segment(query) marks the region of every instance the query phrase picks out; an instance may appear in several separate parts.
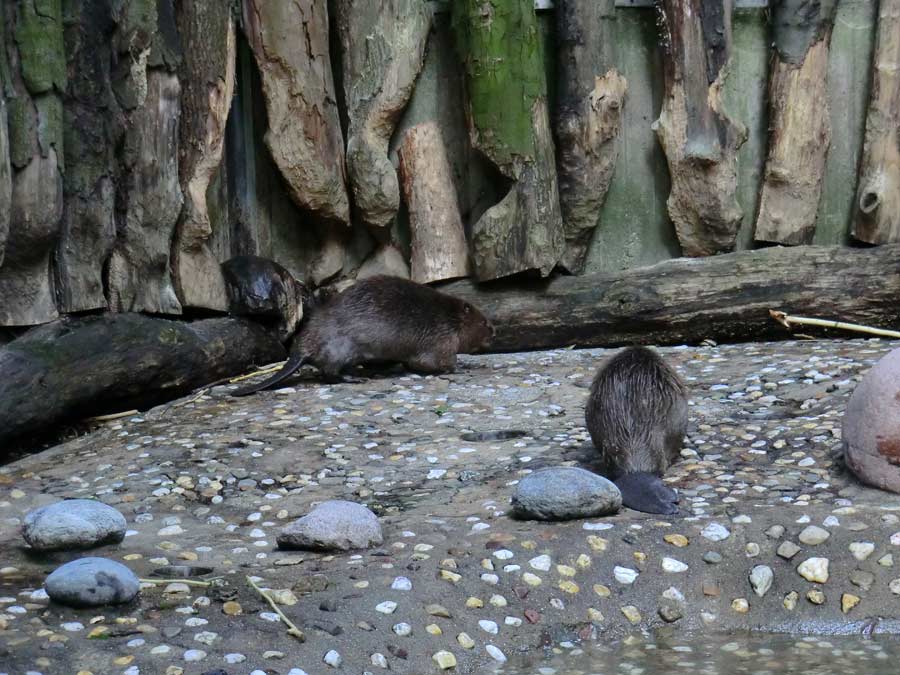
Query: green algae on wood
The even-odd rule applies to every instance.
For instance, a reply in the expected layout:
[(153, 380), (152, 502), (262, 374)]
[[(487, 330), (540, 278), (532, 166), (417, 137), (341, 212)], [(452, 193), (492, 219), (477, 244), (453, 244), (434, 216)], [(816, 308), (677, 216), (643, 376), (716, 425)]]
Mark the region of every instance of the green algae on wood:
[(43, 93), (51, 90), (64, 91), (66, 84), (66, 68), (63, 32), (61, 0), (20, 0), (15, 29), (14, 37), (18, 50), (22, 77), (29, 92), (34, 95)]

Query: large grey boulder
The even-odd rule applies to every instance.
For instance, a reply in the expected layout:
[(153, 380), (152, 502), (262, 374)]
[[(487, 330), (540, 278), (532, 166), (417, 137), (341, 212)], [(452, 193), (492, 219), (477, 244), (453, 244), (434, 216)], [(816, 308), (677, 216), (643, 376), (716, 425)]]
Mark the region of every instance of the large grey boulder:
[(376, 515), (365, 506), (352, 502), (340, 500), (333, 500), (322, 503), (309, 513), (283, 528), (277, 537), (277, 543), (280, 548), (329, 551), (359, 549), (379, 545), (383, 542), (381, 527)]
[(511, 501), (514, 513), (518, 518), (542, 520), (565, 520), (615, 514), (622, 506), (622, 497), (616, 485), (603, 477), (578, 467), (558, 467), (540, 470), (528, 475), (519, 482)]
[(24, 539), (36, 551), (50, 551), (81, 549), (122, 542), (126, 531), (126, 521), (124, 516), (114, 508), (97, 501), (85, 499), (74, 499), (61, 501), (32, 511), (25, 516), (22, 532)]
[(900, 349), (895, 349), (877, 362), (855, 389), (848, 403), (843, 420), (842, 439), (846, 464), (862, 482), (881, 489), (900, 493)]
[(51, 573), (45, 580), (45, 588), (48, 595), (55, 602), (74, 607), (90, 607), (124, 603), (133, 599), (139, 591), (140, 583), (135, 574), (123, 564), (103, 558), (87, 557), (64, 564)]

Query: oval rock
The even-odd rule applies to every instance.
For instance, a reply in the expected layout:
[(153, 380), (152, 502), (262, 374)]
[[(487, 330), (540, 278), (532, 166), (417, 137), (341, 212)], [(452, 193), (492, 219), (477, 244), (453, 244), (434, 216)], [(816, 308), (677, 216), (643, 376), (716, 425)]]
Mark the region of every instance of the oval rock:
[(105, 558), (88, 557), (69, 562), (59, 567), (46, 578), (45, 585), (48, 596), (55, 602), (74, 607), (90, 607), (124, 603), (134, 599), (140, 588), (140, 583), (136, 575), (125, 565)]
[(622, 500), (618, 487), (606, 478), (577, 467), (558, 467), (540, 470), (528, 475), (520, 481), (511, 500), (514, 513), (518, 518), (538, 520), (566, 520), (615, 514), (621, 508)]
[(122, 542), (126, 531), (126, 519), (119, 511), (101, 502), (87, 499), (72, 499), (62, 501), (31, 511), (25, 516), (22, 532), (24, 538), (31, 547), (38, 551), (50, 551), (81, 549)]
[(284, 527), (277, 537), (277, 545), (283, 549), (319, 550), (323, 551), (360, 549), (382, 544), (383, 540), (380, 524), (376, 515), (363, 505), (343, 500), (330, 500), (322, 503), (306, 515)]

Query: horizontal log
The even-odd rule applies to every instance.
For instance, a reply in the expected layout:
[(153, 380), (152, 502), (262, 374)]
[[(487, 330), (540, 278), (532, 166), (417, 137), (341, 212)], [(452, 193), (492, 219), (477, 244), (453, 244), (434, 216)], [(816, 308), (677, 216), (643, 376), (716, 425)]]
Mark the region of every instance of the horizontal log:
[(178, 397), (200, 386), (247, 370), (250, 365), (269, 363), (284, 358), (284, 351), (275, 334), (248, 320), (233, 318), (217, 318), (188, 323), (128, 313), (60, 320), (35, 328), (0, 349), (0, 458), (11, 440), (35, 434), (47, 435), (64, 423), (94, 415), (151, 406)]
[(705, 339), (727, 342), (785, 337), (785, 331), (769, 317), (768, 309), (780, 309), (799, 315), (830, 318), (882, 327), (900, 327), (900, 245), (893, 244), (872, 248), (809, 246), (794, 248), (774, 247), (698, 259), (682, 258), (620, 272), (507, 283), (502, 281), (480, 286), (465, 280), (444, 285), (439, 289), (472, 302), (494, 321), (497, 332), (492, 349), (502, 351), (579, 346), (613, 346), (629, 344), (695, 344)]

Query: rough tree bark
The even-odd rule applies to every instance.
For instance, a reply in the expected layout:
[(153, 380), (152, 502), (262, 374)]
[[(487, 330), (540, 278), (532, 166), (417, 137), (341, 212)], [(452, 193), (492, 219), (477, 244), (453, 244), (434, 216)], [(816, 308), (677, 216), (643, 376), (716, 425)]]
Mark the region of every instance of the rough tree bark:
[(243, 0), (243, 28), (260, 71), (269, 124), (265, 141), (277, 166), (286, 180), (291, 196), (299, 206), (326, 220), (349, 223), (349, 203), (347, 194), (343, 139), (340, 125), (328, 45), (329, 27), (326, 0), (295, 0), (289, 1)]
[(618, 153), (617, 137), (628, 83), (613, 66), (613, 47), (615, 43), (615, 0), (561, 0), (556, 3), (556, 21), (558, 48), (557, 108), (555, 118), (559, 195), (565, 238), (565, 251), (559, 265), (571, 273), (578, 274), (583, 271), (587, 253), (600, 211), (612, 178)]
[(415, 81), (423, 65), (425, 49), (431, 23), (431, 10), (423, 0), (336, 0), (336, 21), (342, 49), (343, 82), (349, 118), (347, 137), (347, 171), (354, 198), (354, 207), (363, 222), (376, 228), (385, 228), (393, 221), (400, 204), (400, 191), (396, 172), (388, 156), (388, 145), (395, 126), (411, 95)]
[(769, 317), (768, 309), (789, 310), (792, 314), (833, 318), (875, 326), (896, 327), (900, 321), (900, 245), (891, 244), (873, 249), (812, 246), (796, 248), (775, 247), (726, 254), (701, 260), (681, 258), (623, 272), (558, 277), (548, 281), (505, 283), (478, 286), (468, 281), (454, 282), (440, 289), (474, 303), (492, 319), (498, 331), (491, 348), (502, 350), (539, 349), (571, 345), (606, 346), (635, 344), (692, 344), (708, 338), (721, 341), (758, 340), (785, 335), (783, 328)]
[[(2, 268), (4, 258), (6, 241), (9, 233), (9, 217), (12, 195), (11, 173), (7, 119), (7, 109), (4, 91), (0, 91), (0, 268)], [(2, 13), (0, 13), (0, 19), (2, 19)], [(0, 59), (4, 58), (0, 54)]]
[(509, 183), (509, 190), (500, 202), (486, 211), (471, 229), (472, 260), (479, 280), (495, 279), (528, 270), (537, 270), (544, 276), (550, 273), (561, 256), (564, 245), (557, 184), (553, 142), (549, 125), (545, 76), (539, 33), (532, 4), (515, 0), (460, 0), (452, 5), (454, 28), (467, 82), (467, 115), (471, 142)]
[(741, 223), (742, 213), (737, 201), (737, 150), (747, 138), (746, 128), (723, 112), (721, 93), (731, 56), (732, 34), (732, 0), (663, 0), (663, 43), (667, 53), (664, 65), (665, 96), (660, 116), (653, 126), (666, 155), (671, 179), (671, 190), (667, 204), (684, 256), (705, 256), (732, 250)]
[(236, 59), (235, 27), (229, 3), (200, 0), (182, 0), (175, 11), (180, 38), (189, 48), (185, 50), (181, 77), (180, 180), (184, 196), (184, 204), (177, 227), (173, 249), (173, 275), (176, 291), (182, 306), (225, 311), (228, 305), (225, 283), (219, 264), (206, 244), (212, 233), (206, 197), (208, 187), (221, 162), (224, 148), (226, 123), (234, 90)]
[(809, 243), (813, 238), (825, 164), (831, 134), (827, 92), (827, 80), (829, 45), (838, 0), (783, 0), (774, 7), (773, 21), (775, 53), (769, 82), (769, 148), (764, 174), (755, 233), (756, 240), (792, 245)]
[(68, 2), (65, 6), (65, 44), (69, 78), (64, 104), (64, 137), (67, 165), (64, 180), (64, 207), (60, 238), (56, 253), (57, 296), (61, 312), (75, 312), (107, 308), (107, 301), (104, 291), (102, 272), (115, 240), (115, 183), (117, 171), (115, 152), (124, 131), (120, 108), (112, 90), (111, 77), (112, 52), (110, 46), (117, 26), (111, 0), (97, 0), (93, 2)]
[(175, 72), (179, 64), (180, 50), (172, 0), (158, 0), (158, 4), (144, 1), (128, 5), (131, 13), (120, 22), (117, 36), (119, 55), (126, 63), (120, 67), (121, 79), (117, 81), (119, 102), (128, 112), (127, 130), (120, 156), (123, 174), (120, 198), (123, 210), (118, 215), (118, 238), (109, 260), (107, 277), (110, 308), (115, 311), (134, 311), (162, 314), (180, 314), (181, 308), (171, 279), (170, 258), (173, 233), (183, 202), (179, 181), (178, 152), (180, 105), (180, 82)]
[(0, 29), (4, 34), (3, 44), (5, 55), (3, 84), (6, 98), (11, 172), (9, 220), (2, 266), (0, 270), (0, 326), (28, 325), (50, 321), (57, 317), (53, 279), (51, 275), (51, 256), (57, 242), (63, 201), (62, 177), (64, 169), (62, 95), (66, 88), (66, 71), (61, 4), (59, 0), (35, 0), (31, 2), (3, 3)]
[(411, 277), (415, 282), (424, 283), (469, 276), (468, 247), (459, 208), (451, 170), (440, 129), (436, 122), (428, 121), (407, 129), (399, 149), (400, 171), (405, 201), (408, 207), (411, 235)]
[(197, 387), (244, 371), (252, 364), (265, 364), (284, 358), (284, 351), (275, 334), (246, 319), (222, 318), (189, 323), (148, 317), (137, 314), (108, 314), (100, 317), (63, 319), (34, 329), (0, 349), (0, 447), (25, 434), (48, 433), (63, 423), (93, 415), (151, 406), (187, 393)]
[(900, 0), (880, 0), (877, 40), (873, 60), (874, 64), (871, 96), (867, 120), (866, 132), (852, 235), (858, 240), (874, 244), (900, 241)]

